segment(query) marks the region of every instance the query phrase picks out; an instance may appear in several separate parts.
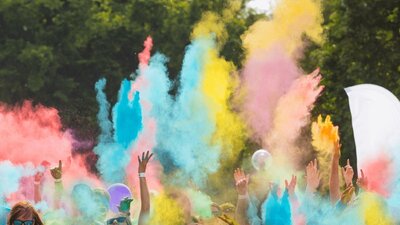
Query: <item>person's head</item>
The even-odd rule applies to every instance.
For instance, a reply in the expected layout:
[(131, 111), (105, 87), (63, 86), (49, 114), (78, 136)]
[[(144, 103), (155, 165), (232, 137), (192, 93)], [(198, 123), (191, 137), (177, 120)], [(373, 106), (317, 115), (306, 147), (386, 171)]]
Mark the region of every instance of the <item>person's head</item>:
[(130, 218), (129, 215), (125, 215), (124, 213), (119, 213), (121, 214), (113, 218), (109, 219), (108, 219), (106, 224), (109, 225), (132, 225), (132, 224), (129, 218)]
[(192, 206), (190, 200), (184, 192), (182, 191), (179, 192), (177, 189), (171, 189), (169, 192), (168, 196), (175, 201), (176, 201), (181, 208), (183, 212), (184, 217), (186, 222), (191, 221), (192, 221)]
[(43, 225), (43, 223), (39, 215), (35, 209), (34, 210), (33, 206), (26, 202), (20, 202), (16, 204), (15, 204), (11, 210), (8, 217), (7, 224), (8, 225)]
[(213, 216), (217, 217), (222, 215), (222, 211), (220, 207), (217, 203), (212, 203), (211, 206), (211, 211), (213, 215)]
[(219, 206), (223, 214), (224, 214), (230, 217), (230, 218), (234, 218), (235, 217), (235, 213), (236, 207), (232, 203), (226, 202), (228, 203), (224, 203)]

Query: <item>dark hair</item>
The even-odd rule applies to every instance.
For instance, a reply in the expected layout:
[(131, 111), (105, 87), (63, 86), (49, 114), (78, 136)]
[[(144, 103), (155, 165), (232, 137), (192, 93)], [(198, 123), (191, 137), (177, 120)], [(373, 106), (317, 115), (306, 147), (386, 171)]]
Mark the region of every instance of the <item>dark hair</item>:
[(37, 225), (44, 225), (37, 211), (36, 211), (32, 205), (27, 202), (20, 202), (16, 204), (15, 204), (11, 210), (8, 217), (7, 224), (8, 225), (13, 225), (13, 222), (20, 216), (32, 216), (35, 222), (34, 224)]

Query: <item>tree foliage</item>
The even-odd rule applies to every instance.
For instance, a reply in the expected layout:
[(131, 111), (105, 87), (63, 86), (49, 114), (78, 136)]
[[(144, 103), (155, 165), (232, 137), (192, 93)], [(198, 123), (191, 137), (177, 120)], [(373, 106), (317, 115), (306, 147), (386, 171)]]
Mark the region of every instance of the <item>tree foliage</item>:
[(305, 70), (310, 71), (315, 67), (319, 66), (324, 77), (323, 83), (326, 87), (314, 110), (314, 115), (323, 114), (331, 114), (334, 122), (339, 125), (343, 147), (343, 152), (341, 162), (345, 162), (346, 158), (351, 158), (352, 165), (356, 165), (355, 148), (347, 97), (343, 89), (346, 87), (364, 83), (370, 83), (380, 85), (393, 92), (398, 98), (400, 95), (400, 0), (387, 1), (383, 0), (360, 0), (356, 1), (346, 0), (326, 0), (324, 4), (324, 27), (325, 42), (321, 47), (311, 43), (307, 50), (301, 64)]
[[(14, 104), (29, 99), (59, 109), (65, 126), (81, 131), (81, 135), (94, 137), (97, 130), (96, 119), (97, 107), (93, 85), (101, 77), (106, 77), (108, 81), (107, 91), (111, 102), (115, 102), (120, 81), (136, 70), (138, 62), (137, 55), (142, 49), (142, 43), (148, 35), (152, 36), (155, 44), (154, 49), (165, 54), (169, 59), (170, 79), (175, 80), (179, 73), (186, 45), (190, 43), (190, 35), (193, 27), (199, 20), (203, 12), (212, 11), (219, 13), (227, 6), (230, 0), (192, 0), (188, 1), (174, 0), (136, 0), (132, 1), (120, 0), (95, 0), (91, 1), (71, 0), (1, 0), (0, 5), (0, 101)], [(240, 66), (243, 55), (240, 36), (260, 15), (246, 9), (244, 5), (239, 13), (227, 26), (230, 38), (223, 48), (223, 56)]]

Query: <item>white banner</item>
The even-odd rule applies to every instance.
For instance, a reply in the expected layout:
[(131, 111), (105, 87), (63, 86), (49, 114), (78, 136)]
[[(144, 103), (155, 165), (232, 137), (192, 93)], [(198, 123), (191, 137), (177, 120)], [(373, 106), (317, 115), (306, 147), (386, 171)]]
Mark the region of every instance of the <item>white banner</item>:
[(391, 92), (384, 88), (376, 85), (368, 84), (362, 84), (346, 88), (344, 88), (349, 98), (350, 112), (351, 110), (353, 128), (357, 154), (358, 168), (362, 168), (368, 161), (372, 160), (384, 151), (390, 151), (400, 144), (400, 101)]

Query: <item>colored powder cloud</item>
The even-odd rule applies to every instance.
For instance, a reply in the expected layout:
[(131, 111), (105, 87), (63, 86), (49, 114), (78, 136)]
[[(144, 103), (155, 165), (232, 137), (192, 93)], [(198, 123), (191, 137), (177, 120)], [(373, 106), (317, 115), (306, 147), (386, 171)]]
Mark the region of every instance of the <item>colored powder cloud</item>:
[(228, 34), (224, 26), (225, 25), (221, 18), (217, 14), (210, 12), (206, 12), (208, 13), (203, 14), (202, 18), (200, 21), (195, 27), (192, 33), (192, 38), (193, 40), (203, 38), (209, 38), (210, 36), (214, 36), (218, 41), (218, 43), (223, 44), (226, 40), (228, 36)]
[(273, 123), (271, 129), (266, 138), (266, 141), (268, 148), (272, 153), (274, 158), (282, 156), (288, 160), (284, 160), (283, 164), (275, 168), (284, 168), (291, 164), (295, 168), (301, 167), (301, 161), (305, 155), (305, 151), (301, 145), (300, 147), (297, 141), (300, 137), (301, 129), (310, 123), (310, 113), (313, 107), (315, 101), (322, 91), (323, 87), (319, 85), (321, 78), (318, 74), (320, 70), (316, 70), (311, 74), (301, 76), (294, 81), (286, 94), (285, 94), (279, 99), (273, 115)]
[[(105, 95), (104, 90), (106, 83), (105, 79), (102, 79), (95, 83), (95, 87), (97, 94), (96, 98), (99, 104), (98, 120), (100, 125), (101, 131), (98, 145), (94, 148), (94, 152), (99, 155), (99, 159), (97, 163), (98, 168), (102, 177), (106, 182), (111, 183), (123, 182), (126, 178), (125, 169), (130, 161), (129, 146), (136, 138), (142, 127), (140, 106), (139, 101), (139, 95), (136, 91), (133, 101), (129, 101), (128, 94), (131, 87), (129, 81), (125, 80), (122, 82), (118, 101), (113, 109), (113, 124), (109, 119), (109, 110), (110, 106)], [(114, 137), (112, 137), (112, 125), (114, 125)]]
[(287, 190), (284, 192), (282, 197), (280, 199), (278, 196), (276, 187), (275, 187), (268, 196), (268, 197), (263, 205), (263, 219), (265, 224), (274, 225), (288, 225), (292, 224), (291, 217), (291, 208), (290, 204), (289, 197)]
[(158, 225), (181, 225), (185, 224), (183, 211), (177, 202), (170, 198), (166, 195), (166, 194), (162, 193), (161, 194), (155, 197), (152, 202), (154, 203), (153, 206), (153, 211), (150, 220), (149, 224)]
[(56, 109), (46, 107), (41, 105), (33, 106), (31, 102), (26, 101), (20, 106), (8, 106), (4, 104), (0, 104), (0, 160), (8, 160), (16, 164), (30, 162), (37, 166), (46, 161), (56, 164), (60, 160), (67, 160), (71, 155), (72, 144), (73, 140), (70, 134), (62, 130), (62, 126), (60, 118)]
[(358, 202), (354, 203), (347, 207), (336, 205), (332, 205), (329, 200), (318, 195), (311, 195), (307, 193), (299, 197), (301, 205), (299, 211), (300, 209), (301, 214), (305, 216), (306, 224), (327, 224), (325, 225), (334, 224), (352, 225), (357, 224), (364, 224), (362, 216), (360, 212), (360, 205)]
[[(72, 157), (71, 153), (73, 144), (75, 142), (69, 132), (64, 130), (57, 110), (40, 105), (33, 106), (31, 102), (25, 101), (21, 106), (8, 106), (4, 104), (0, 104), (0, 122), (2, 125), (0, 128), (1, 139), (0, 144), (0, 161), (9, 161), (17, 167), (27, 165), (35, 171), (39, 169), (43, 163), (49, 168), (57, 166), (59, 160), (64, 161), (63, 175), (63, 179), (66, 186), (70, 185), (74, 180), (84, 178), (94, 182), (98, 181), (95, 177), (87, 172), (86, 167), (79, 155)], [(7, 199), (13, 202), (25, 199), (29, 200), (33, 199), (33, 173), (29, 176), (24, 176), (19, 185), (18, 191)], [(40, 171), (45, 173), (44, 186), (50, 186), (53, 179), (48, 171)], [(47, 197), (47, 193), (43, 193), (43, 197)]]
[(269, 20), (260, 20), (251, 26), (247, 32), (243, 37), (243, 45), (250, 56), (266, 49), (270, 49), (278, 43), (284, 48), (284, 52), (291, 56), (303, 46), (302, 35), (305, 34), (313, 40), (317, 42), (321, 42), (322, 26), (322, 15), (319, 1), (311, 0), (300, 0), (296, 1), (288, 0), (283, 0), (278, 3), (276, 8), (273, 13), (273, 17)]
[(149, 35), (144, 42), (144, 47), (145, 47), (143, 51), (138, 55), (139, 59), (139, 66), (142, 65), (148, 65), (148, 63), (150, 59), (151, 55), (151, 51), (153, 44), (152, 38)]
[(121, 86), (118, 97), (118, 101), (113, 108), (112, 114), (113, 118), (114, 130), (114, 140), (125, 148), (128, 148), (131, 142), (135, 140), (142, 128), (142, 118), (141, 109), (139, 101), (139, 92), (136, 92), (132, 101), (129, 100), (128, 95), (131, 88), (130, 82), (127, 80), (122, 80)]
[[(275, 146), (280, 144), (283, 139), (284, 142), (293, 144), (299, 136), (300, 130), (310, 122), (310, 111), (312, 110), (315, 101), (320, 94), (324, 86), (319, 86), (319, 85), (322, 76), (318, 75), (319, 71), (318, 69), (311, 74), (305, 76), (301, 76), (293, 82), (287, 93), (280, 98), (275, 109), (274, 116), (273, 125), (269, 136), (267, 142), (271, 146)], [(273, 151), (274, 151), (274, 148), (269, 148)], [(281, 148), (280, 150), (285, 150)]]
[(277, 48), (267, 51), (257, 56), (251, 56), (244, 67), (243, 74), (243, 79), (241, 89), (239, 95), (242, 111), (242, 116), (249, 126), (252, 138), (260, 143), (261, 145), (272, 125), (273, 117), (273, 113), (280, 97), (284, 95), (289, 89), (294, 80), (302, 74), (297, 67), (296, 63), (285, 54), (281, 48), (277, 47)]
[(209, 38), (210, 36), (214, 37), (218, 46), (221, 47), (225, 44), (229, 36), (225, 26), (226, 23), (231, 21), (236, 14), (240, 9), (242, 5), (242, 1), (238, 0), (232, 0), (227, 3), (227, 7), (222, 10), (222, 16), (219, 15), (213, 12), (207, 12), (203, 14), (201, 19), (195, 26), (192, 32), (191, 39), (193, 40), (201, 38)]
[(109, 118), (110, 105), (107, 99), (106, 95), (104, 91), (106, 84), (106, 79), (100, 79), (100, 80), (96, 82), (95, 86), (96, 94), (96, 100), (98, 101), (99, 107), (99, 111), (97, 115), (97, 117), (101, 131), (99, 137), (99, 142), (106, 143), (112, 142), (113, 141), (112, 136), (112, 131), (113, 127), (112, 123)]
[(166, 172), (179, 168), (179, 175), (177, 174), (176, 181), (185, 183), (190, 180), (201, 186), (209, 174), (215, 172), (219, 166), (219, 162), (220, 146), (211, 143), (212, 137), (216, 129), (216, 125), (212, 123), (206, 101), (201, 90), (201, 77), (204, 71), (204, 62), (208, 51), (215, 47), (212, 39), (197, 39), (187, 48), (180, 77), (180, 88), (176, 97), (176, 100), (168, 111), (158, 111), (156, 116), (157, 124), (157, 143), (156, 152)]
[(207, 195), (197, 190), (189, 189), (187, 189), (186, 192), (191, 203), (192, 209), (192, 213), (193, 211), (194, 215), (199, 216), (204, 219), (211, 218), (212, 216), (211, 208), (212, 202), (211, 198)]
[[(391, 191), (390, 185), (395, 177), (396, 172), (394, 168), (394, 163), (392, 160), (391, 156), (384, 154), (386, 153), (382, 153), (372, 160), (365, 162), (363, 168), (361, 168), (368, 178), (368, 190), (378, 193), (383, 196), (388, 197)], [(386, 174), (383, 177), (382, 174)]]
[(3, 161), (0, 161), (0, 201), (12, 193), (18, 191), (21, 178), (23, 177), (35, 175), (36, 171), (31, 163), (14, 165), (13, 163), (7, 160)]
[(294, 1), (284, 0), (279, 2), (274, 12), (273, 17), (269, 20), (261, 20), (252, 25), (242, 38), (247, 55), (243, 73), (243, 85), (238, 95), (242, 106), (242, 115), (249, 127), (254, 140), (264, 147), (266, 147), (263, 142), (272, 125), (274, 111), (279, 98), (286, 93), (294, 80), (301, 75), (295, 61), (297, 57), (296, 53), (300, 53), (303, 45), (301, 35), (306, 34), (314, 40), (319, 42), (322, 31), (321, 25), (322, 19), (320, 3), (312, 0), (306, 0)]
[(100, 194), (97, 192), (93, 191), (89, 185), (82, 183), (78, 183), (72, 188), (71, 196), (74, 202), (75, 206), (80, 212), (83, 219), (91, 222), (96, 221), (101, 221), (105, 220), (106, 213), (108, 209), (108, 199), (102, 201)]
[(388, 208), (386, 203), (384, 199), (378, 195), (372, 193), (364, 192), (358, 196), (360, 203), (361, 216), (364, 218), (364, 224), (368, 225), (379, 224), (385, 225), (394, 224), (394, 221), (389, 214)]
[[(131, 161), (128, 168), (129, 182), (136, 187), (140, 186), (136, 175), (138, 163), (137, 160), (137, 156), (140, 156), (143, 151), (151, 150), (156, 146), (157, 124), (157, 116), (166, 113), (170, 109), (172, 101), (168, 93), (170, 86), (170, 82), (168, 79), (166, 64), (167, 60), (165, 56), (160, 54), (155, 54), (150, 60), (150, 64), (146, 67), (142, 67), (138, 78), (133, 82), (133, 86), (141, 93), (140, 104), (142, 105), (143, 117), (143, 129), (138, 138), (132, 146)], [(162, 168), (159, 162), (154, 158), (148, 164), (146, 172), (149, 175), (147, 179), (149, 188), (160, 192), (162, 188), (160, 177), (162, 173)], [(135, 83), (140, 79), (140, 83)], [(136, 192), (139, 190), (135, 187)]]
[(239, 116), (234, 112), (231, 100), (233, 96), (233, 91), (238, 88), (239, 81), (234, 64), (229, 62), (219, 55), (219, 51), (225, 43), (229, 36), (226, 27), (226, 23), (230, 21), (241, 7), (241, 1), (234, 0), (229, 2), (227, 6), (220, 15), (212, 12), (208, 12), (203, 15), (199, 23), (196, 24), (191, 36), (195, 40), (202, 38), (208, 39), (212, 38), (214, 42), (212, 47), (206, 53), (203, 66), (204, 70), (201, 75), (201, 90), (208, 108), (209, 112), (210, 123), (216, 124), (216, 128), (211, 141), (214, 145), (221, 145), (222, 149), (220, 161), (221, 164), (218, 172), (212, 175), (208, 180), (209, 183), (208, 188), (218, 188), (223, 184), (222, 180), (227, 180), (224, 172), (237, 158), (238, 154), (244, 147), (244, 142), (246, 135), (245, 125)]
[(131, 100), (133, 99), (133, 95), (135, 91), (138, 91), (139, 87), (141, 87), (142, 91), (144, 86), (146, 86), (145, 82), (144, 77), (142, 74), (146, 69), (148, 65), (151, 55), (151, 51), (153, 44), (153, 42), (151, 36), (148, 36), (144, 42), (144, 48), (142, 52), (140, 52), (138, 56), (139, 60), (139, 67), (137, 72), (138, 72), (137, 76), (135, 78), (135, 74), (130, 75), (135, 80), (131, 82), (131, 89), (127, 97)]
[[(133, 144), (132, 149), (131, 161), (128, 168), (128, 175), (129, 183), (134, 185), (134, 187), (139, 187), (138, 180), (136, 174), (138, 165), (137, 156), (140, 156), (142, 152), (149, 150), (151, 151), (156, 145), (156, 135), (157, 131), (156, 116), (169, 110), (172, 100), (169, 95), (168, 92), (170, 88), (170, 82), (168, 79), (167, 69), (166, 67), (167, 59), (164, 55), (157, 53), (151, 58), (149, 63), (141, 58), (141, 56), (150, 56), (150, 52), (152, 44), (152, 40), (149, 36), (144, 43), (145, 49), (139, 54), (140, 64), (138, 72), (138, 77), (132, 83), (133, 89), (141, 93), (140, 103), (142, 107), (143, 125), (143, 129), (138, 138)], [(162, 188), (161, 182), (159, 180), (162, 173), (162, 168), (155, 156), (149, 163), (146, 170), (148, 185), (150, 189), (160, 192)], [(136, 194), (138, 194), (138, 188), (135, 188)]]
[(226, 175), (226, 173), (236, 161), (240, 152), (245, 148), (245, 142), (247, 135), (246, 127), (242, 119), (232, 109), (232, 102), (231, 102), (233, 90), (237, 89), (238, 79), (235, 73), (233, 64), (220, 57), (215, 49), (213, 49), (208, 52), (205, 62), (204, 72), (201, 87), (209, 112), (210, 123), (216, 124), (216, 129), (212, 137), (211, 142), (222, 146), (221, 150), (222, 150), (219, 162), (221, 163), (219, 170), (208, 178), (208, 186), (209, 190), (216, 188), (222, 190), (222, 186), (230, 184), (232, 178)]
[(231, 63), (220, 57), (215, 49), (211, 49), (206, 56), (204, 72), (202, 84), (202, 90), (209, 110), (210, 122), (217, 125), (215, 133), (212, 140), (217, 143), (221, 143), (223, 146), (224, 159), (230, 163), (236, 158), (240, 150), (244, 148), (244, 140), (246, 136), (245, 126), (238, 115), (231, 110), (230, 99), (231, 99), (233, 90), (237, 87), (238, 82), (237, 77), (233, 75), (234, 71), (234, 65)]
[[(400, 209), (400, 205), (398, 204), (400, 201), (400, 155), (393, 151), (394, 154), (390, 157), (392, 157), (391, 166), (393, 170), (392, 171), (393, 175), (389, 186), (390, 188), (390, 194), (388, 198), (387, 197), (388, 206), (390, 210), (392, 217), (396, 219), (397, 222), (400, 222), (400, 216), (398, 213)], [(395, 149), (399, 148), (396, 145)]]
[(317, 120), (318, 121), (314, 121), (311, 126), (312, 140), (312, 144), (316, 152), (318, 161), (319, 168), (321, 176), (322, 188), (323, 190), (327, 190), (329, 181), (328, 183), (330, 168), (331, 156), (333, 151), (334, 143), (339, 140), (338, 127), (333, 125), (329, 115), (326, 116), (325, 121), (320, 114)]

